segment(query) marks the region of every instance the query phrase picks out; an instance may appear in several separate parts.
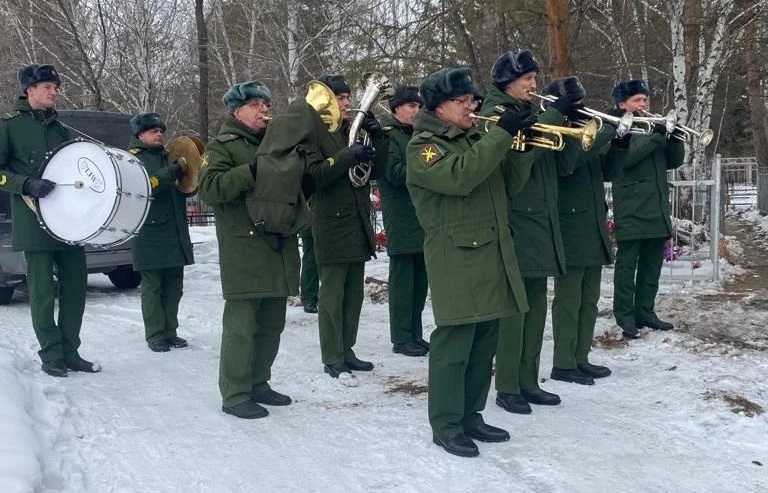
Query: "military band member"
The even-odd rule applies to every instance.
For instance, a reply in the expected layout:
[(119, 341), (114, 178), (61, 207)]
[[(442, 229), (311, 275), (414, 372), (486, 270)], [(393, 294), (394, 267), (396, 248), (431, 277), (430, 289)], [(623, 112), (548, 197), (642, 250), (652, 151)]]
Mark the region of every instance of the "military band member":
[[(565, 258), (558, 221), (557, 190), (557, 175), (571, 173), (580, 149), (579, 143), (568, 141), (563, 152), (537, 148), (530, 153), (534, 161), (529, 178), (520, 191), (512, 191), (508, 201), (509, 224), (514, 232), (516, 251), (530, 309), (526, 314), (520, 313), (503, 322), (498, 342), (495, 379), (497, 394), (496, 404), (510, 412), (525, 414), (532, 412), (529, 403), (544, 405), (556, 405), (560, 403), (560, 397), (539, 388), (538, 370), (547, 310), (547, 277), (565, 274)], [(508, 109), (515, 111), (534, 111), (538, 105), (531, 93), (535, 93), (537, 87), (536, 78), (539, 66), (530, 50), (508, 51), (496, 60), (492, 70), (492, 85), (484, 101), (481, 113), (486, 116), (499, 115)], [(567, 114), (576, 108), (584, 95), (580, 83), (568, 87), (567, 94), (554, 102), (537, 118), (540, 124), (562, 125)]]
[[(207, 144), (198, 187), (199, 195), (214, 211), (219, 252), (222, 289), (225, 301), (219, 372), (219, 386), (222, 397), (222, 411), (240, 418), (253, 419), (268, 416), (268, 410), (261, 405), (282, 406), (291, 404), (291, 398), (272, 389), (270, 385), (271, 369), (278, 352), (281, 334), (285, 324), (287, 296), (298, 294), (299, 270), (298, 242), (295, 235), (286, 237), (265, 230), (263, 225), (253, 222), (247, 203), (249, 197), (258, 199), (265, 193), (282, 192), (295, 198), (302, 191), (296, 181), (276, 179), (273, 166), (257, 162), (257, 152), (265, 135), (270, 108), (271, 94), (267, 86), (257, 80), (232, 85), (222, 98), (229, 114), (217, 136)], [(294, 174), (303, 175), (303, 168)]]
[(484, 135), (472, 125), (477, 87), (468, 68), (444, 68), (425, 78), (419, 87), (425, 105), (416, 116), (413, 137), (406, 150), (407, 170), (406, 181), (419, 221), (425, 232), (424, 254), (432, 295), (432, 304), (437, 328), (432, 332), (430, 343), (428, 412), (434, 442), (451, 454), (469, 457), (479, 454), (473, 439), (489, 442), (501, 442), (510, 439), (508, 431), (485, 424), (482, 415), (490, 385), (493, 357), (496, 349), (500, 319), (524, 312), (528, 309), (507, 220), (506, 187), (519, 188), (526, 181), (533, 154), (507, 153), (516, 133), (534, 122), (529, 110), (503, 112), (497, 126)]
[(428, 351), (429, 345), (423, 338), (422, 315), (427, 294), (428, 285), (423, 250), (424, 233), (418, 221), (406, 184), (406, 147), (412, 136), (414, 117), (423, 103), (416, 86), (400, 86), (388, 103), (392, 113), (381, 116), (380, 123), (390, 139), (389, 159), (385, 173), (377, 181), (381, 194), (384, 227), (387, 237), (387, 249), (389, 260), (388, 293), (389, 302), (390, 336), (394, 352), (408, 356), (424, 356)]
[[(617, 250), (614, 277), (614, 293), (613, 310), (616, 321), (626, 338), (637, 338), (639, 329), (643, 327), (649, 327), (655, 330), (671, 330), (674, 324), (659, 319), (655, 311), (655, 303), (663, 261), (665, 243), (672, 233), (669, 203), (669, 187), (667, 179), (667, 171), (681, 166), (684, 158), (684, 147), (681, 140), (667, 136), (663, 125), (657, 124), (654, 132), (649, 135), (628, 134), (624, 139), (615, 139), (609, 157), (611, 166), (619, 174), (613, 181), (614, 220), (616, 227)], [(649, 88), (644, 80), (634, 79), (621, 82), (614, 87), (613, 94), (617, 108), (622, 111), (628, 111), (640, 116), (648, 109)]]
[[(70, 139), (70, 132), (58, 121), (55, 109), (61, 78), (53, 65), (32, 64), (19, 69), (18, 76), (21, 93), (11, 112), (0, 119), (0, 189), (12, 193), (12, 248), (17, 251), (23, 251), (27, 266), (26, 274), (32, 323), (40, 347), (39, 354), (44, 372), (54, 377), (66, 377), (68, 371), (98, 372), (102, 369), (99, 364), (85, 360), (79, 355), (80, 333), (85, 305), (87, 278), (85, 252), (82, 246), (68, 245), (53, 238), (42, 229), (35, 214), (23, 201), (22, 196), (41, 199), (54, 191), (57, 184), (49, 180), (37, 178), (47, 153)], [(54, 319), (54, 304), (58, 296), (58, 318)], [(54, 280), (54, 269), (58, 282)]]
[(145, 331), (145, 339), (150, 349), (155, 352), (167, 352), (172, 348), (182, 348), (187, 346), (186, 340), (178, 336), (178, 311), (183, 292), (184, 266), (194, 264), (193, 254), (186, 215), (186, 197), (195, 194), (184, 194), (174, 184), (182, 175), (182, 167), (178, 162), (168, 163), (168, 153), (164, 146), (166, 126), (157, 113), (141, 113), (132, 118), (130, 122), (133, 134), (128, 149), (141, 161), (150, 177), (152, 199), (147, 217), (134, 241), (132, 249), (133, 269), (141, 274), (141, 305)]

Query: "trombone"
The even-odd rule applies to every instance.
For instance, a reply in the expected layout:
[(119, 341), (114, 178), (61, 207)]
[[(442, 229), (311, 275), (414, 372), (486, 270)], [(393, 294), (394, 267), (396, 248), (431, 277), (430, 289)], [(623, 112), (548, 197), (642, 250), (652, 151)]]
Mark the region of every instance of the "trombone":
[[(588, 151), (594, 143), (599, 128), (596, 119), (592, 119), (582, 127), (578, 128), (563, 127), (547, 124), (535, 123), (525, 131), (521, 130), (515, 135), (511, 149), (517, 151), (522, 152), (526, 151), (528, 146), (538, 147), (555, 151), (562, 151), (565, 146), (565, 137), (569, 136), (580, 141), (583, 150)], [(500, 116), (496, 115), (488, 117), (470, 113), (470, 118), (486, 121), (483, 129), (487, 132), (498, 123)]]
[[(672, 109), (665, 118), (669, 119), (672, 114), (674, 116), (671, 129), (670, 131), (669, 120), (665, 123), (668, 135), (670, 135), (679, 140), (691, 141), (695, 138), (698, 139), (699, 143), (702, 147), (708, 146), (711, 142), (714, 136), (714, 132), (710, 129), (706, 129), (699, 131), (687, 126), (677, 123), (676, 113)], [(642, 112), (647, 115), (652, 119), (660, 116), (645, 111)]]
[[(606, 121), (616, 127), (616, 134), (620, 137), (624, 136), (632, 130), (634, 115), (630, 112), (626, 112), (620, 117), (615, 116), (597, 111), (587, 107), (584, 107), (577, 110), (580, 113), (592, 120), (596, 121), (598, 131), (602, 129), (603, 121)], [(540, 104), (542, 110), (545, 110), (545, 102), (554, 102), (558, 97), (550, 95), (541, 95), (530, 91), (529, 94), (542, 100)], [(581, 120), (572, 122), (580, 126), (587, 125), (589, 120)]]

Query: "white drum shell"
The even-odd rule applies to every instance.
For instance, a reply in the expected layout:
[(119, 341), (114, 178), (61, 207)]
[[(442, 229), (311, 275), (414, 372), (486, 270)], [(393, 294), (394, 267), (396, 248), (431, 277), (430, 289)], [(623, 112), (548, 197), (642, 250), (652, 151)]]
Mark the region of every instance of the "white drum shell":
[(128, 240), (137, 233), (147, 216), (151, 191), (147, 172), (139, 160), (131, 154), (120, 149), (84, 141), (74, 141), (61, 147), (43, 166), (42, 177), (58, 184), (46, 197), (37, 200), (38, 214), (42, 226), (54, 237), (69, 244), (90, 245), (106, 247), (115, 246)]

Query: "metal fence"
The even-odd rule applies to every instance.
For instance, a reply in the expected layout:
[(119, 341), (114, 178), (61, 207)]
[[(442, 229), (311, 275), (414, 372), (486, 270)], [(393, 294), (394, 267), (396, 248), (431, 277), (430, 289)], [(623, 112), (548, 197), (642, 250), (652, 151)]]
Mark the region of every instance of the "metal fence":
[(721, 170), (723, 197), (723, 207), (727, 210), (740, 210), (756, 206), (757, 200), (758, 174), (758, 166), (756, 157), (736, 157), (732, 158), (721, 158)]
[(190, 226), (206, 226), (215, 224), (215, 220), (212, 208), (204, 203), (197, 195), (187, 198), (187, 221)]

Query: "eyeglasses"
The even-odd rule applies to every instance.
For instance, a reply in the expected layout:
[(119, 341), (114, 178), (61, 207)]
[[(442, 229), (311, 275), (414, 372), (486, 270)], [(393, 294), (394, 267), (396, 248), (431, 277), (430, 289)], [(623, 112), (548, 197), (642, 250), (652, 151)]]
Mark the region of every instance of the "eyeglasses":
[(449, 100), (457, 103), (462, 105), (466, 108), (468, 109), (472, 109), (476, 108), (477, 104), (477, 101), (473, 98), (461, 98), (463, 99), (455, 98), (449, 98)]
[(249, 106), (260, 109), (262, 106), (268, 109), (272, 106), (268, 103), (260, 99), (254, 99), (246, 103), (246, 105)]

